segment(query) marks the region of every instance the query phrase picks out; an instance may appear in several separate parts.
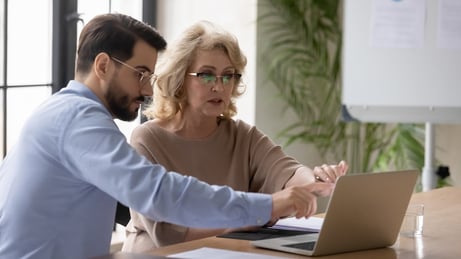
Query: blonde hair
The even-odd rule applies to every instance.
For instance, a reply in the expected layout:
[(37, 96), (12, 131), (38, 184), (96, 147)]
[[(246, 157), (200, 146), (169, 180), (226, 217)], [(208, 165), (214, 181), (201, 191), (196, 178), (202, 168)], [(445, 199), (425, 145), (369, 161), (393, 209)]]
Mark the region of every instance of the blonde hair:
[[(156, 68), (158, 78), (154, 86), (154, 91), (153, 102), (146, 109), (143, 113), (149, 119), (158, 118), (164, 120), (168, 120), (175, 116), (185, 106), (186, 94), (184, 87), (184, 82), (186, 74), (194, 59), (198, 50), (210, 50), (218, 48), (222, 49), (228, 56), (237, 73), (242, 73), (247, 63), (247, 59), (240, 49), (237, 38), (233, 35), (220, 27), (208, 21), (201, 21), (194, 24), (184, 31), (179, 39), (172, 44), (160, 58)], [(240, 78), (233, 89), (230, 103), (221, 116), (228, 119), (237, 113), (235, 102), (236, 98), (244, 93), (245, 88)]]

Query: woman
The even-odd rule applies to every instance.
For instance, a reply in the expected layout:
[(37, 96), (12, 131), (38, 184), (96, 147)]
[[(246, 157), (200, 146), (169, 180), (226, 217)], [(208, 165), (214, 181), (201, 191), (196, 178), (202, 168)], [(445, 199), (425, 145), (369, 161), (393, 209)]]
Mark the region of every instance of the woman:
[[(181, 38), (167, 50), (157, 68), (158, 76), (154, 91), (154, 101), (144, 112), (149, 121), (139, 126), (133, 131), (131, 143), (138, 152), (154, 162), (164, 165), (168, 170), (172, 170), (196, 177), (211, 184), (229, 185), (237, 190), (255, 192), (272, 193), (289, 186), (317, 182), (315, 181), (333, 182), (347, 171), (347, 165), (344, 161), (337, 165), (316, 167), (312, 170), (285, 154), (282, 149), (255, 127), (241, 121), (231, 119), (236, 113), (235, 99), (243, 93), (244, 88), (241, 83), (241, 75), (246, 65), (246, 58), (241, 51), (236, 37), (210, 22), (202, 21), (191, 26), (183, 33)], [(162, 246), (225, 233), (233, 229), (193, 229), (162, 222), (154, 222), (131, 209), (132, 218), (127, 227), (127, 239), (124, 245), (123, 251), (140, 252)], [(316, 210), (316, 201), (309, 205), (313, 214)], [(325, 196), (330, 192), (321, 192), (315, 194)]]

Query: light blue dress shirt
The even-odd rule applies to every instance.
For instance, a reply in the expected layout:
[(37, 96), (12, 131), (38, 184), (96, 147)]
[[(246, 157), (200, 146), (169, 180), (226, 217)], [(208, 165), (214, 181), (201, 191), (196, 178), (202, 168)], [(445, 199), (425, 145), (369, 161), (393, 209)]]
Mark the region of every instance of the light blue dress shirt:
[(117, 200), (157, 221), (165, 221), (193, 227), (238, 227), (264, 224), (270, 220), (272, 205), (271, 195), (236, 192), (227, 187), (210, 186), (191, 177), (185, 177), (173, 172), (167, 172), (161, 165), (154, 165), (133, 150), (117, 127), (108, 111), (94, 94), (84, 85), (76, 81), (70, 81), (68, 86), (53, 96), (39, 107), (25, 124), (16, 145), (8, 154), (0, 167), (0, 259), (35, 258), (85, 258), (109, 253), (110, 243)]

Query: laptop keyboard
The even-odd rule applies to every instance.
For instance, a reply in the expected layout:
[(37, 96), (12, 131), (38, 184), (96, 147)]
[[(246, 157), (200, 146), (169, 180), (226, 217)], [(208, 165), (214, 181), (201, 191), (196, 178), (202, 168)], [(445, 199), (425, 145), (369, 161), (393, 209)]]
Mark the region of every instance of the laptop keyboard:
[(314, 241), (311, 241), (307, 242), (297, 243), (284, 245), (284, 246), (294, 248), (306, 250), (310, 250), (309, 251), (313, 250), (316, 242)]

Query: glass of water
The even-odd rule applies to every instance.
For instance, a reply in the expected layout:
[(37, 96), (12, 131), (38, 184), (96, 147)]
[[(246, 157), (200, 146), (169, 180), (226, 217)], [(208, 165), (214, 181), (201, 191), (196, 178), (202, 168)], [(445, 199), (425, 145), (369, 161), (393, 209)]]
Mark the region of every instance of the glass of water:
[(409, 237), (419, 237), (423, 235), (424, 211), (424, 205), (422, 204), (410, 204), (407, 209), (402, 225), (401, 229), (400, 234)]

